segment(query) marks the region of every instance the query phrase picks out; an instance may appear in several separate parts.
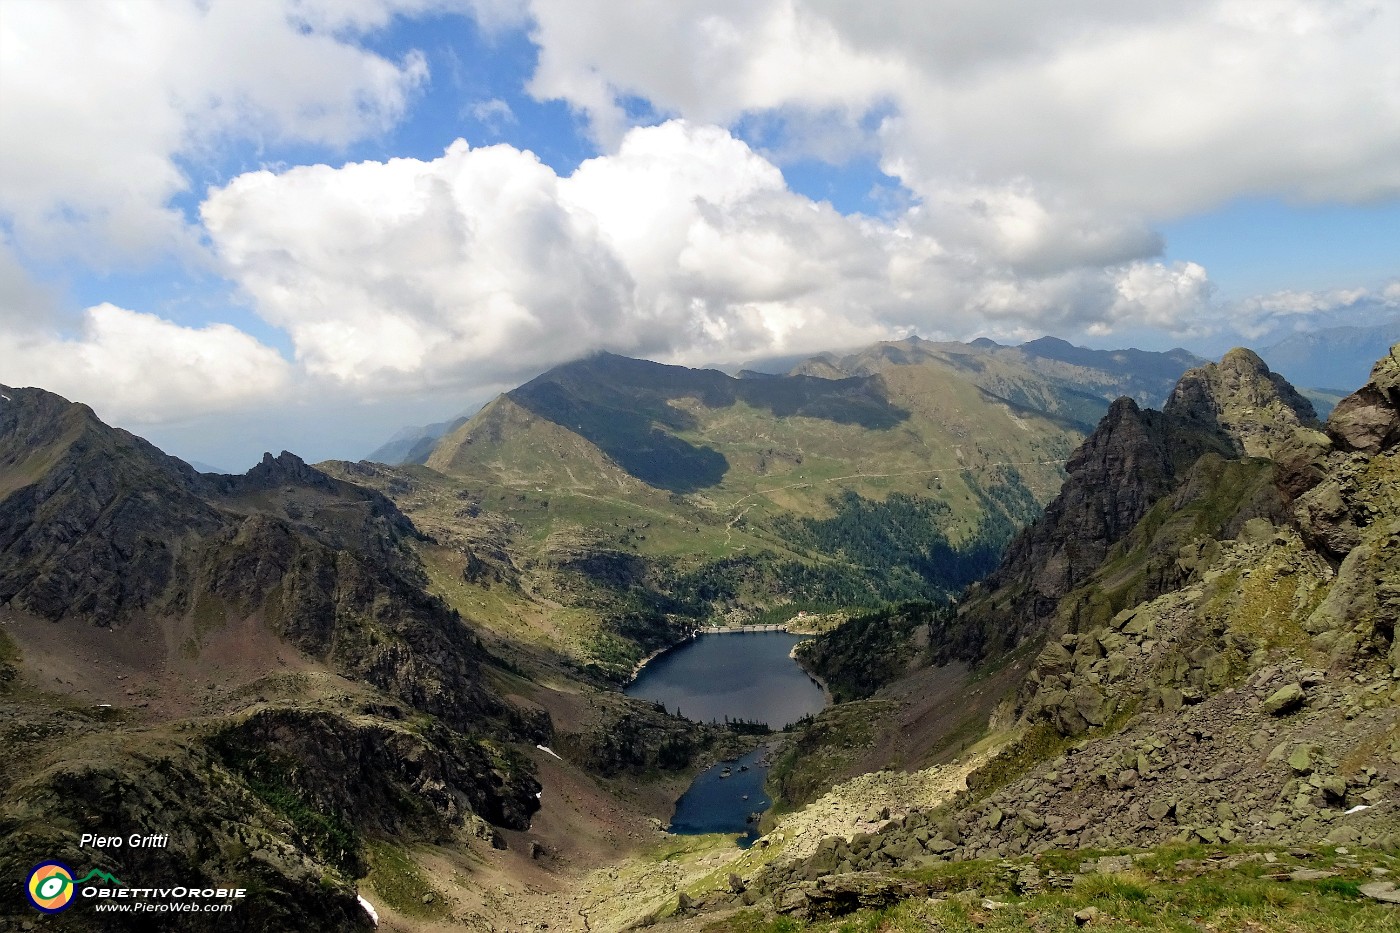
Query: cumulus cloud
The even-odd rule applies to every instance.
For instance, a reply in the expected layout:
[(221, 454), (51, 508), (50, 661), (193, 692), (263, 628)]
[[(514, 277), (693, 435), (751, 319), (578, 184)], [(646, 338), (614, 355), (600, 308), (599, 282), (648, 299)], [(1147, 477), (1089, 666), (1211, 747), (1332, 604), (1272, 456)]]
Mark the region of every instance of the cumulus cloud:
[(0, 18), (0, 139), (0, 220), (6, 219), (23, 247), (105, 263), (191, 248), (196, 236), (170, 201), (190, 186), (181, 160), (199, 162), (206, 151), (232, 138), (338, 146), (393, 125), (427, 74), (424, 59), (416, 53), (394, 62), (350, 42), (345, 33), (382, 25), (394, 10), (424, 8), (424, 0), (363, 0), (336, 4), (303, 0), (178, 0), (161, 4), (73, 3), (13, 0)]
[(229, 271), (255, 301), (260, 314), (292, 335), (299, 360), (310, 373), (349, 383), (429, 384), (460, 367), (527, 367), (560, 359), (574, 348), (605, 342), (630, 300), (628, 273), (598, 240), (591, 217), (572, 211), (560, 200), (558, 177), (531, 154), (505, 145), (474, 149), (459, 141), (433, 162), (404, 159), (246, 174), (210, 194), (201, 216)]
[(269, 402), (289, 383), (290, 369), (277, 352), (230, 325), (215, 324), (200, 328), (185, 327), (153, 315), (102, 304), (85, 310), (78, 335), (66, 338), (50, 332), (0, 332), (0, 381), (14, 385), (35, 385), (92, 405), (104, 418), (130, 424), (156, 422), (193, 414), (226, 411)]
[(1125, 215), (1159, 219), (1209, 207), (1245, 194), (1366, 201), (1400, 193), (1400, 62), (1391, 51), (1400, 40), (1400, 7), (1377, 0), (1198, 0), (1145, 4), (1095, 0), (1021, 4), (1012, 17), (998, 4), (896, 0), (871, 7), (831, 0), (773, 0), (719, 5), (703, 0), (616, 5), (603, 0), (531, 0), (541, 58), (530, 88), (537, 96), (562, 99), (589, 115), (601, 140), (616, 144), (627, 124), (620, 101), (639, 96), (667, 113), (728, 125), (743, 115), (787, 108), (852, 115), (881, 114), (873, 130), (885, 168), (921, 196), (938, 199), (970, 185), (1022, 197), (1029, 178), (1044, 209), (1072, 203), (1082, 215), (1101, 210), (1112, 228)]
[(795, 104), (807, 109), (858, 112), (903, 78), (904, 63), (853, 50), (831, 21), (814, 16), (791, 2), (729, 2), (719, 4), (689, 0), (618, 4), (600, 0), (535, 0), (529, 4), (534, 23), (533, 35), (540, 48), (538, 67), (529, 86), (535, 96), (565, 100), (588, 114), (598, 141), (610, 147), (619, 142), (628, 125), (620, 98), (642, 96), (663, 113), (678, 114), (700, 122), (728, 124), (743, 113)]
[(201, 213), (219, 257), (265, 319), (291, 334), (298, 360), (311, 375), (353, 386), (407, 391), (507, 380), (599, 348), (690, 362), (772, 353), (813, 351), (911, 332), (957, 336), (1031, 328), (1111, 332), (1118, 327), (1175, 326), (1202, 308), (1210, 289), (1201, 266), (1133, 260), (1032, 274), (985, 251), (947, 248), (922, 209), (891, 221), (842, 214), (789, 189), (776, 165), (720, 127), (676, 121), (629, 131), (613, 153), (586, 161), (564, 178), (529, 154), (505, 145), (474, 148), (460, 140), (431, 162), (408, 159), (249, 173), (210, 193)]

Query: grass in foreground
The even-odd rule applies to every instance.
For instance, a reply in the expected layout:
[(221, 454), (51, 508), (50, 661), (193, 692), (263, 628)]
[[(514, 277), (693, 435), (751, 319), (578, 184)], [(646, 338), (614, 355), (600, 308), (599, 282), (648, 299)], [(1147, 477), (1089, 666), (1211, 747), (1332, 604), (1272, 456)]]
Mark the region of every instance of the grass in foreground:
[[(844, 917), (808, 923), (752, 909), (702, 925), (706, 933), (784, 933), (873, 933), (998, 931), (1169, 931), (1175, 933), (1382, 933), (1400, 930), (1400, 906), (1387, 905), (1360, 895), (1359, 887), (1380, 877), (1393, 880), (1400, 871), (1400, 859), (1386, 853), (1362, 849), (1317, 849), (1307, 856), (1291, 855), (1287, 849), (1212, 849), (1190, 846), (1172, 846), (1137, 855), (1130, 870), (1113, 874), (1081, 874), (1070, 883), (1067, 879), (1091, 853), (1053, 853), (1039, 860), (957, 863), (918, 874), (939, 893), (930, 898), (916, 897), (884, 909), (859, 911)], [(1039, 888), (1021, 889), (1021, 870), (1034, 863), (1045, 880)], [(1314, 880), (1287, 880), (1288, 874), (1301, 869), (1336, 873)], [(1094, 907), (1098, 914), (1086, 922), (1076, 921), (1075, 913)], [(1067, 887), (1058, 887), (1050, 880), (1058, 876)]]

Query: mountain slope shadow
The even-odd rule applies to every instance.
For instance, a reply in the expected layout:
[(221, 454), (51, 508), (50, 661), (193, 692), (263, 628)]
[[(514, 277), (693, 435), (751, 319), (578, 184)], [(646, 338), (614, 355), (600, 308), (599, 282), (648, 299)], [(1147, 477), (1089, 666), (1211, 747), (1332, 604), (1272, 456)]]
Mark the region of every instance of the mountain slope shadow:
[(780, 417), (803, 416), (879, 430), (890, 429), (908, 418), (908, 412), (891, 404), (878, 377), (831, 379), (800, 376), (737, 379), (720, 372), (653, 363), (604, 353), (551, 370), (507, 395), (536, 415), (575, 432), (597, 446), (631, 475), (655, 487), (683, 494), (719, 484), (730, 467), (725, 455), (713, 448), (692, 443), (674, 434), (700, 428), (696, 416), (673, 402), (691, 398), (708, 409), (726, 408), (740, 402)]

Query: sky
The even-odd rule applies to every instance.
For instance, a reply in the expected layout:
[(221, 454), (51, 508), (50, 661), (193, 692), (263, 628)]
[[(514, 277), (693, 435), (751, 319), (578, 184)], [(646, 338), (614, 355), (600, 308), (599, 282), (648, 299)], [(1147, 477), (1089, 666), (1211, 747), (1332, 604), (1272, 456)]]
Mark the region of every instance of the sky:
[(402, 425), (447, 419), (552, 366), (599, 349), (693, 366), (838, 349), (909, 336), (1018, 342), (1050, 333), (1089, 346), (1185, 347), (1207, 353), (1334, 325), (1371, 323), (1400, 315), (1400, 2), (1393, 0), (885, 0), (877, 5), (818, 0), (0, 0), (0, 384), (44, 386), (188, 459), (236, 470), (285, 447), (311, 459), (362, 457)]

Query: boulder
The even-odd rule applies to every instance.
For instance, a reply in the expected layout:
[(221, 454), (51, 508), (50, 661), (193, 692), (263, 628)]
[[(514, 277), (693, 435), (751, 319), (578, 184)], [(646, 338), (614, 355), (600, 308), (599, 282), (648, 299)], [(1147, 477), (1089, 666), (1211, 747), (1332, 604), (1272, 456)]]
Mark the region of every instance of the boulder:
[(1301, 684), (1294, 682), (1279, 689), (1272, 694), (1263, 702), (1262, 709), (1268, 714), (1277, 716), (1284, 715), (1300, 707), (1306, 699), (1306, 694)]
[(1148, 804), (1147, 811), (1149, 817), (1155, 821), (1161, 821), (1170, 815), (1174, 815), (1176, 810), (1176, 802), (1162, 799), (1155, 799)]
[(1358, 890), (1361, 894), (1372, 899), (1391, 904), (1400, 904), (1400, 892), (1394, 882), (1384, 881), (1379, 881), (1361, 885)]
[(1288, 756), (1287, 763), (1294, 773), (1304, 777), (1313, 773), (1312, 747), (1306, 744), (1299, 744)]
[(806, 919), (818, 919), (844, 915), (861, 909), (886, 907), (905, 899), (928, 894), (927, 886), (916, 882), (895, 878), (876, 872), (854, 872), (830, 875), (814, 881), (804, 881), (784, 889), (774, 898), (777, 911)]

